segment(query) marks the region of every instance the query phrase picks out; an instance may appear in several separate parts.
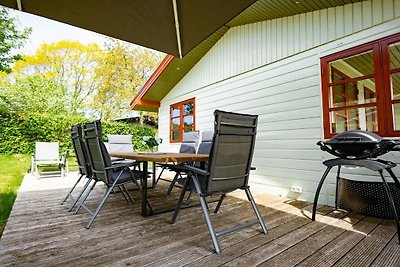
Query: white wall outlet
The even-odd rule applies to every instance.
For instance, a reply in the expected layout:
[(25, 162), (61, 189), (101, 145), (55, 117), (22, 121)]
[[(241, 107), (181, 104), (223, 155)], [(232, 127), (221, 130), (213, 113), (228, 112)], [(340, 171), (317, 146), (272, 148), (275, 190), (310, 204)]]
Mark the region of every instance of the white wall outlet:
[(291, 192), (300, 193), (302, 193), (303, 192), (302, 187), (298, 186), (291, 186), (290, 189)]

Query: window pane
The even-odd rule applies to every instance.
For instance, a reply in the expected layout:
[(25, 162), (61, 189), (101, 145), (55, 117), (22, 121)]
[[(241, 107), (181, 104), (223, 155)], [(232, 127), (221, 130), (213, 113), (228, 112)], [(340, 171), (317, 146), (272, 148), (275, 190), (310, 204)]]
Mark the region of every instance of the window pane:
[(377, 120), (377, 111), (376, 107), (365, 107), (361, 108), (345, 109), (330, 112), (332, 121), (331, 128), (331, 133), (339, 133), (344, 131), (353, 130), (358, 130), (356, 129), (371, 131), (378, 131)]
[(393, 44), (389, 46), (390, 56), (390, 67), (391, 69), (400, 68), (400, 42)]
[(171, 112), (171, 116), (174, 117), (179, 117), (180, 116), (180, 112), (179, 108), (172, 108)]
[(172, 128), (174, 129), (178, 128), (179, 130), (180, 124), (180, 118), (174, 118), (176, 119), (172, 119)]
[(189, 115), (190, 116), (185, 116), (184, 119), (184, 127), (192, 127), (193, 125), (193, 116)]
[(188, 104), (184, 104), (183, 107), (183, 114), (185, 115), (194, 113), (193, 112), (193, 107), (194, 107), (193, 103), (186, 103)]
[(178, 130), (173, 130), (172, 133), (171, 137), (172, 135), (172, 140), (180, 140), (180, 131)]
[(393, 114), (394, 112), (393, 116), (394, 118), (393, 117), (394, 129), (396, 130), (400, 130), (400, 104), (394, 104), (393, 107)]
[(349, 83), (342, 84), (331, 86), (331, 100), (330, 107), (345, 107), (345, 106), (376, 102), (376, 98), (375, 81), (374, 79), (366, 79), (362, 80)]
[(399, 73), (395, 73), (391, 74), (391, 83), (392, 95), (392, 99), (400, 99), (400, 71)]
[(352, 56), (334, 61), (329, 63), (330, 77), (330, 82), (338, 81), (346, 79), (359, 77), (370, 74), (374, 73), (373, 51), (368, 51), (363, 53)]
[(192, 127), (188, 127), (190, 128), (184, 128), (184, 132), (189, 132), (194, 131), (194, 128)]

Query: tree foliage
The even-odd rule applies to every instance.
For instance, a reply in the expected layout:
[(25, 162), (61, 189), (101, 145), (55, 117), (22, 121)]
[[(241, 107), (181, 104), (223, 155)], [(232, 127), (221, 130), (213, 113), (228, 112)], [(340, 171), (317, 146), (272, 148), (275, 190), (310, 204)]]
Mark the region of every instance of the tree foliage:
[[(88, 122), (89, 120), (79, 115), (52, 114), (42, 113), (19, 114), (0, 113), (0, 154), (17, 154), (15, 153), (29, 154), (34, 152), (35, 142), (39, 141), (48, 142), (52, 142), (56, 141), (60, 143), (61, 150), (64, 151), (68, 149), (72, 149), (72, 145), (70, 135), (71, 126), (75, 124)], [(106, 141), (107, 134), (129, 134), (133, 135), (133, 143), (136, 150), (140, 150), (145, 149), (141, 141), (143, 136), (154, 135), (157, 129), (151, 127), (140, 125), (132, 125), (116, 122), (103, 122), (102, 124), (104, 141)]]
[(19, 114), (23, 115), (31, 113), (63, 114), (69, 113), (64, 104), (66, 100), (64, 93), (65, 90), (62, 85), (57, 84), (53, 80), (37, 74), (36, 75), (18, 78), (12, 83), (6, 81), (0, 84), (0, 108), (3, 112), (7, 112), (13, 114)]
[(111, 118), (122, 117), (127, 114), (130, 102), (144, 83), (150, 76), (161, 60), (161, 54), (152, 52), (138, 47), (133, 48), (114, 39), (109, 39), (106, 45), (106, 50), (103, 54), (96, 71), (96, 76), (98, 80), (98, 87), (92, 103), (93, 107), (98, 110), (100, 118), (107, 120)]
[(90, 100), (91, 96), (98, 86), (96, 74), (96, 70), (99, 64), (98, 62), (101, 57), (102, 52), (96, 43), (85, 45), (77, 41), (61, 41), (56, 43), (42, 44), (33, 55), (25, 56), (23, 60), (16, 61), (13, 68), (13, 77), (24, 77), (41, 75), (55, 84), (59, 84), (64, 89), (63, 93), (66, 101), (64, 105), (72, 114), (76, 114), (79, 110), (84, 108), (86, 103)]
[(32, 55), (26, 56), (21, 60), (14, 62), (13, 71), (9, 76), (9, 86), (15, 81), (29, 77), (42, 77), (57, 86), (53, 87), (58, 95), (58, 89), (62, 89), (64, 107), (72, 114), (91, 114), (95, 117), (106, 120), (123, 116), (129, 113), (129, 104), (138, 91), (140, 87), (148, 78), (161, 60), (161, 54), (137, 47), (133, 48), (114, 39), (110, 39), (106, 44), (106, 50), (101, 50), (97, 44), (83, 44), (77, 41), (62, 41), (55, 43), (44, 44)]
[(0, 7), (0, 72), (4, 72), (8, 73), (12, 72), (10, 66), (13, 60), (21, 59), (21, 55), (13, 53), (13, 49), (20, 48), (28, 38), (29, 34), (31, 33), (31, 29), (27, 28), (19, 29), (18, 21), (10, 16), (6, 8)]

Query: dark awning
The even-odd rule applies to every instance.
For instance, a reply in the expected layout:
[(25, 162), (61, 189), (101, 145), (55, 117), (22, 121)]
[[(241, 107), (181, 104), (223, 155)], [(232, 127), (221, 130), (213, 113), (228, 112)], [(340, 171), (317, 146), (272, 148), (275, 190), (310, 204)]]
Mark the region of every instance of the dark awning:
[[(102, 0), (0, 0), (1, 5), (65, 23), (113, 37), (170, 54), (177, 56), (183, 56), (205, 39), (253, 3), (256, 0), (120, 0), (116, 1)], [(177, 44), (180, 39), (180, 45)]]

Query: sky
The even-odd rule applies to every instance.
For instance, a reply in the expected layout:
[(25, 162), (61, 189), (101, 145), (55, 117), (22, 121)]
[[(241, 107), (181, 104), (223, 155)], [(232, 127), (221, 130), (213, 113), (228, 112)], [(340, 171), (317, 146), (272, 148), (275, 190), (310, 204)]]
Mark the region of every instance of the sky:
[(33, 54), (42, 43), (56, 42), (62, 40), (80, 41), (82, 43), (87, 44), (93, 42), (97, 43), (101, 46), (107, 38), (103, 35), (59, 22), (34, 15), (23, 12), (12, 10), (8, 13), (13, 17), (18, 18), (21, 26), (33, 28), (30, 36), (30, 40), (28, 40), (23, 48), (19, 50), (19, 53), (24, 54)]

